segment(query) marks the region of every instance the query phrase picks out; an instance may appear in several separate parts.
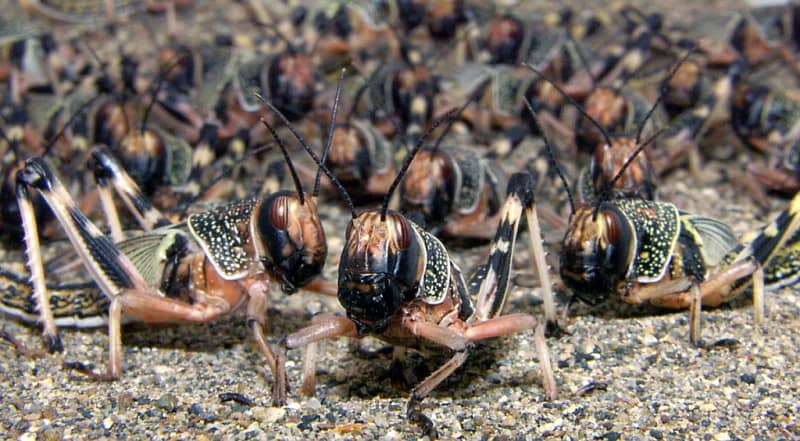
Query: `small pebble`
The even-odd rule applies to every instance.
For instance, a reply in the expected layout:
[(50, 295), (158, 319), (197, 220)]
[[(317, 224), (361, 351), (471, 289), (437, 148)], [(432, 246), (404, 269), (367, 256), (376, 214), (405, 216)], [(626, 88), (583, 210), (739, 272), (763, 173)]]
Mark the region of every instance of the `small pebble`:
[(645, 334), (642, 339), (642, 344), (645, 346), (653, 346), (657, 345), (659, 341), (654, 335), (650, 334)]
[(316, 398), (311, 398), (306, 402), (305, 407), (310, 410), (317, 410), (321, 408), (321, 404), (319, 400)]
[(202, 415), (204, 422), (209, 423), (216, 421), (218, 417), (215, 413), (211, 412), (207, 412)]
[(39, 439), (42, 441), (60, 441), (63, 437), (62, 430), (56, 427), (48, 426), (41, 430), (39, 434)]
[(716, 406), (712, 403), (706, 402), (704, 402), (699, 404), (699, 408), (701, 411), (710, 412), (716, 411)]
[(192, 403), (188, 408), (188, 413), (191, 415), (199, 415), (203, 413), (203, 408), (200, 404), (196, 403)]
[(178, 398), (174, 395), (170, 393), (166, 393), (161, 396), (156, 402), (156, 407), (160, 409), (164, 410), (168, 412), (172, 412), (176, 411), (179, 403)]
[(132, 403), (134, 398), (132, 394), (128, 392), (122, 392), (117, 397), (117, 409), (120, 414), (126, 411)]
[(756, 379), (755, 375), (749, 374), (741, 374), (739, 378), (742, 382), (746, 383), (751, 385), (756, 383)]
[(539, 432), (541, 436), (546, 436), (550, 435), (554, 432), (562, 428), (563, 424), (563, 419), (560, 418), (552, 422), (544, 424), (539, 427)]
[(286, 414), (286, 410), (282, 407), (270, 407), (266, 409), (262, 422), (270, 424), (277, 422), (283, 419)]

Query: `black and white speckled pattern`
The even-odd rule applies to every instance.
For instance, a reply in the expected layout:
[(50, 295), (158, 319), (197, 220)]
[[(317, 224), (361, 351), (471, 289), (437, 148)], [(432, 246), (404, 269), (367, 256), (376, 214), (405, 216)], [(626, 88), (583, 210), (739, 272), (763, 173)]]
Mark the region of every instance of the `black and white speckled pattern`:
[(370, 160), (376, 172), (382, 172), (388, 169), (392, 156), (389, 151), (390, 145), (373, 127), (358, 121), (353, 121), (353, 125), (363, 132), (369, 139), (368, 149), (369, 147)]
[(467, 213), (473, 210), (477, 203), (485, 180), (485, 165), (479, 154), (475, 151), (469, 149), (451, 148), (448, 151), (456, 163), (458, 174), (454, 204), (454, 208), (463, 213)]
[[(747, 298), (703, 313), (703, 336), (709, 343), (726, 337), (740, 341), (739, 346), (709, 350), (697, 348), (688, 343), (687, 313), (607, 305), (592, 308), (574, 303), (562, 324), (569, 334), (548, 340), (562, 397), (554, 401), (544, 400), (532, 333), (522, 333), (480, 344), (467, 363), (425, 400), (424, 411), (433, 419), (442, 439), (645, 440), (676, 439), (730, 440), (739, 439), (797, 439), (800, 435), (797, 379), (800, 375), (800, 296), (795, 288), (767, 295), (767, 323), (756, 327)], [(240, 314), (207, 324), (160, 327), (137, 325), (123, 328), (125, 375), (117, 382), (92, 382), (62, 368), (64, 359), (93, 362), (102, 369), (107, 361), (107, 330), (61, 330), (66, 354), (32, 359), (17, 355), (10, 345), (0, 342), (0, 433), (11, 439), (173, 439), (242, 440), (259, 439), (304, 440), (312, 439), (404, 441), (421, 438), (419, 428), (408, 422), (403, 411), (409, 392), (399, 390), (383, 375), (392, 357), (381, 353), (368, 357), (356, 355), (345, 338), (321, 345), (316, 397), (299, 395), (303, 351), (288, 351), (290, 392), (287, 406), (270, 408), (271, 380)], [(740, 234), (762, 224), (768, 216), (724, 177), (755, 154), (738, 147), (734, 157), (721, 161), (718, 155), (703, 164), (701, 182), (696, 182), (683, 169), (669, 175), (659, 188), (659, 197), (688, 211), (721, 218)], [(190, 41), (196, 33), (208, 38), (217, 30), (266, 36), (264, 27), (254, 23), (247, 2), (194, 0), (194, 6), (178, 13), (180, 39)], [(271, 295), (269, 342), (275, 345), (281, 337), (306, 325), (311, 315), (322, 312), (342, 313), (337, 300), (302, 292), (292, 296)], [(670, 2), (668, 6), (633, 0), (647, 12), (668, 8), (668, 19), (700, 33), (709, 20), (742, 10), (740, 2)], [(349, 213), (336, 203), (320, 206), (331, 251), (325, 274), (333, 279)], [(147, 51), (152, 49), (138, 20), (148, 20), (156, 31), (164, 31), (163, 16), (143, 14), (115, 26), (115, 35)], [(537, 287), (511, 286), (506, 311), (542, 314)], [(4, 316), (1, 326), (31, 348), (41, 349), (40, 329)], [(468, 250), (450, 250), (451, 257), (467, 272), (485, 259), (486, 246)], [(438, 367), (439, 360), (427, 361), (409, 354), (403, 374), (418, 378)], [(87, 40), (105, 57), (113, 51), (113, 41), (97, 26)], [(521, 282), (530, 272), (526, 247), (520, 247), (513, 277)], [(597, 2), (571, 0), (565, 4), (577, 11), (614, 10)], [(254, 407), (220, 400), (219, 394), (236, 391), (255, 401)], [(0, 14), (12, 24), (24, 16), (14, 0)], [(519, 7), (557, 11), (560, 5), (519, 1)], [(732, 150), (729, 142), (715, 138), (709, 147), (715, 154)], [(785, 207), (787, 201), (770, 195), (771, 214)], [(41, 22), (59, 36), (66, 33), (57, 23)], [(23, 259), (3, 249), (4, 264)], [(380, 349), (383, 344), (364, 339), (367, 349)], [(603, 386), (583, 394), (591, 382)], [(269, 7), (289, 9), (281, 2), (271, 2)], [(546, 244), (548, 252), (556, 252), (552, 243)], [(83, 269), (70, 275), (86, 277)]]
[(191, 215), (188, 220), (188, 225), (191, 232), (203, 249), (217, 271), (226, 279), (230, 280), (240, 278), (246, 274), (250, 266), (251, 259), (244, 250), (244, 239), (240, 235), (237, 226), (244, 222), (250, 222), (251, 213), (256, 201), (249, 199), (225, 206), (215, 210)]
[(450, 259), (446, 248), (438, 239), (415, 224), (411, 223), (423, 240), (426, 251), (426, 263), (422, 281), (419, 292), (425, 302), (429, 304), (440, 304), (445, 298), (450, 285)]
[(672, 204), (630, 199), (615, 201), (614, 205), (625, 214), (630, 226), (634, 230), (637, 241), (636, 256), (627, 276), (642, 282), (651, 282), (658, 281), (664, 274), (673, 252), (678, 237), (679, 227), (679, 214), (677, 208)]

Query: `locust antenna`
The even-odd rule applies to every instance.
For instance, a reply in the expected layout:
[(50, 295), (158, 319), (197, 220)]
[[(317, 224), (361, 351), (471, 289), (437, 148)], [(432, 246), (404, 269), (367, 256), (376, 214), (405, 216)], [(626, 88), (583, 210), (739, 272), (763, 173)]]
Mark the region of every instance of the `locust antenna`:
[[(326, 142), (321, 153), (321, 160), (324, 165), (331, 146), (334, 134), (334, 130), (336, 126), (336, 115), (341, 94), (344, 77), (347, 69), (343, 67), (340, 72), (330, 118), (330, 124), (327, 137)], [(318, 168), (315, 178), (314, 186), (312, 196), (315, 197), (319, 194), (320, 189), (322, 169)]]
[(629, 156), (623, 165), (615, 175), (612, 180), (607, 183), (601, 191), (596, 204), (594, 208), (592, 218), (596, 218), (600, 205), (609, 198), (610, 191), (636, 157), (643, 151), (645, 147), (652, 143), (656, 138), (666, 130), (666, 128), (662, 128), (657, 131), (645, 141), (639, 145), (637, 147), (633, 153)]
[(80, 106), (77, 110), (51, 139), (48, 143), (42, 156), (47, 156), (50, 152), (56, 141), (63, 135), (67, 128), (71, 126), (74, 122), (94, 101), (98, 99), (101, 95), (97, 95), (90, 99)]
[(484, 80), (468, 98), (465, 103), (452, 114), (452, 118), (449, 118), (447, 125), (444, 128), (441, 134), (437, 139), (432, 149), (432, 153), (436, 153), (445, 136), (450, 130), (457, 120), (457, 116), (461, 115), (468, 106), (471, 103), (483, 94), (485, 88), (491, 81), (491, 79)]
[[(544, 130), (541, 130), (541, 135), (545, 143), (546, 151), (548, 155), (548, 160), (555, 169), (560, 179), (567, 194), (570, 205), (571, 212), (575, 212), (575, 205), (571, 190), (564, 174), (556, 159), (552, 146), (547, 137)], [(530, 102), (527, 97), (523, 97), (525, 104), (537, 125), (541, 127), (539, 120)]]
[(184, 57), (179, 55), (172, 61), (173, 62), (158, 74), (158, 82), (151, 96), (151, 100), (147, 107), (146, 107), (140, 127), (140, 132), (144, 133), (148, 117), (154, 105), (157, 101), (157, 96), (161, 89), (165, 81), (165, 76), (178, 66)]
[[(281, 120), (300, 143), (301, 145), (312, 158), (319, 168), (332, 182), (342, 196), (349, 208), (350, 208), (352, 217), (355, 218), (356, 214), (355, 208), (349, 195), (342, 185), (329, 169), (322, 163), (319, 157), (315, 154), (285, 115), (270, 102), (265, 100), (259, 95), (257, 95)], [(269, 128), (270, 126), (263, 117), (261, 120), (263, 124)]]
[(544, 80), (550, 84), (566, 99), (586, 118), (600, 131), (607, 145), (613, 145), (609, 136), (599, 123), (590, 116), (586, 112), (580, 105), (553, 81), (548, 78), (536, 68), (528, 62), (524, 62), (523, 64)]
[(274, 128), (262, 116), (261, 121), (268, 129), (277, 143), (281, 151), (288, 166), (298, 194), (301, 205), (304, 205), (304, 193), (301, 182), (292, 162), (291, 158), (286, 147)]
[(417, 154), (425, 140), (430, 134), (436, 128), (447, 119), (452, 119), (456, 113), (457, 109), (450, 109), (444, 116), (433, 122), (429, 128), (424, 132), (416, 143), (406, 156), (398, 174), (385, 195), (381, 210), (381, 221), (385, 221), (389, 203), (394, 192), (402, 180), (416, 154)]
[(375, 80), (378, 76), (378, 75), (382, 70), (384, 66), (380, 66), (373, 70), (369, 75), (364, 83), (359, 87), (354, 95), (352, 100), (351, 107), (345, 119), (346, 124), (349, 124), (357, 108), (358, 103), (363, 95)]
[[(637, 130), (636, 141), (637, 145), (640, 141), (640, 139), (647, 121), (653, 114), (659, 104), (663, 100), (666, 88), (664, 87), (653, 105), (649, 110), (644, 119), (640, 122)], [(664, 84), (670, 81), (682, 64), (695, 52), (694, 48), (690, 48), (687, 52), (670, 71), (663, 83)]]

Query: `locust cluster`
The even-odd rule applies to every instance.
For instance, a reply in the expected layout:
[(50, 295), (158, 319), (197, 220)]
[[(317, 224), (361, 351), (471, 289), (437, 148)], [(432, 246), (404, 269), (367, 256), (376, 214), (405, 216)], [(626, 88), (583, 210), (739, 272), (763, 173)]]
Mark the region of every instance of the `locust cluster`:
[[(704, 35), (697, 28), (628, 6), (607, 12), (527, 14), (498, 5), (405, 0), (290, 4), (267, 10), (258, 2), (247, 2), (252, 22), (189, 39), (190, 3), (176, 21), (175, 2), (167, 2), (167, 31), (153, 34), (146, 18), (127, 8), (62, 11), (58, 2), (26, 2), (27, 9), (50, 20), (69, 22), (114, 21), (110, 29), (30, 26), (2, 40), (0, 117), (1, 213), (6, 250), (25, 261), (26, 275), (0, 267), (0, 311), (41, 327), (49, 351), (62, 351), (59, 327), (109, 326), (108, 371), (97, 373), (79, 361), (65, 364), (96, 379), (113, 380), (122, 376), (121, 324), (128, 320), (151, 322), (205, 322), (244, 308), (247, 323), (273, 377), (272, 400), (284, 405), (287, 391), (286, 351), (304, 349), (302, 393), (314, 394), (318, 344), (328, 338), (373, 336), (394, 346), (397, 362), (405, 349), (451, 353), (451, 358), (413, 389), (405, 414), (433, 437), (435, 425), (421, 410), (421, 400), (465, 362), (479, 340), (533, 330), (547, 398), (558, 396), (544, 334), (560, 328), (553, 286), (588, 304), (615, 301), (691, 310), (690, 340), (700, 345), (700, 310), (751, 291), (761, 321), (765, 290), (794, 283), (800, 273), (797, 197), (771, 222), (740, 240), (726, 224), (659, 199), (658, 180), (686, 167), (700, 183), (707, 154), (713, 157), (719, 132), (730, 131), (742, 141), (741, 150), (756, 158), (736, 176), (762, 204), (770, 191), (790, 195), (800, 189), (800, 94), (759, 82), (759, 73), (775, 64), (796, 77), (800, 9), (792, 7), (729, 16), (719, 30)], [(343, 309), (314, 316), (310, 324), (285, 337), (265, 332), (269, 290), (276, 285), (287, 295), (303, 289), (337, 297)], [(504, 313), (513, 279), (515, 245), (524, 226), (531, 249), (525, 272), (536, 273), (545, 317), (537, 320), (531, 311)], [(329, 249), (319, 212), (337, 202), (350, 210), (335, 283), (321, 277)], [(454, 249), (466, 246), (488, 247), (486, 263), (464, 272)], [(48, 259), (50, 247), (65, 235), (79, 264)], [(125, 41), (126, 28), (150, 34), (150, 41)], [(84, 272), (78, 284), (60, 281), (65, 272)], [(564, 238), (545, 243), (542, 235)]]

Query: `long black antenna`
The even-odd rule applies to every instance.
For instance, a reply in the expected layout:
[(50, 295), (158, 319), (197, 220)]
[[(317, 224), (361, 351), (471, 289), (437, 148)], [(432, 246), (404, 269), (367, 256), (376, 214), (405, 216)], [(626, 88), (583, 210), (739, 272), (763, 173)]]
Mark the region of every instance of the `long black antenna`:
[(424, 132), (413, 147), (408, 153), (395, 179), (392, 183), (384, 198), (381, 210), (381, 221), (385, 221), (389, 203), (392, 195), (402, 180), (416, 154), (417, 154), (425, 140), (433, 130), (437, 128), (441, 123), (447, 119), (452, 119), (458, 109), (450, 109), (444, 116), (433, 122), (429, 128)]
[(144, 132), (146, 127), (146, 123), (149, 115), (154, 105), (157, 101), (157, 96), (161, 89), (165, 81), (165, 76), (178, 66), (184, 57), (181, 55), (177, 55), (170, 65), (158, 73), (158, 82), (151, 96), (151, 100), (145, 110), (140, 127), (140, 132)]
[(545, 133), (545, 131), (541, 125), (536, 113), (527, 97), (523, 97), (525, 104), (536, 123), (540, 128), (541, 135), (544, 141), (549, 161), (556, 171), (560, 179), (567, 194), (571, 209), (571, 213), (575, 211), (575, 204), (569, 185), (565, 176), (557, 161), (550, 142)]
[(81, 105), (78, 109), (68, 120), (61, 128), (51, 139), (48, 143), (42, 156), (47, 156), (50, 152), (56, 141), (63, 135), (66, 130), (94, 101), (98, 99), (102, 95), (96, 95)]
[(617, 173), (610, 182), (609, 185), (611, 188), (621, 176), (626, 169), (644, 148), (651, 143), (662, 133), (667, 129), (665, 128), (661, 128), (648, 138), (645, 142), (641, 143), (626, 161)]
[(292, 162), (286, 147), (274, 128), (262, 116), (261, 121), (271, 133), (273, 137), (276, 141), (281, 151), (288, 166), (296, 188), (298, 193), (301, 205), (304, 205), (304, 193), (301, 182)]
[(345, 119), (345, 123), (349, 124), (358, 106), (358, 104), (362, 96), (375, 80), (378, 76), (378, 75), (382, 70), (384, 66), (379, 66), (372, 71), (366, 79), (364, 83), (359, 87), (353, 97), (350, 109)]
[(640, 138), (647, 121), (655, 111), (657, 107), (663, 99), (666, 91), (666, 83), (670, 81), (682, 64), (695, 52), (694, 48), (690, 48), (687, 52), (670, 71), (666, 78), (661, 83), (665, 85), (661, 90), (659, 95), (653, 105), (649, 110), (644, 119), (640, 122), (637, 130), (636, 141), (637, 145), (640, 141)]
[[(349, 195), (342, 185), (329, 169), (322, 163), (320, 159), (307, 144), (303, 138), (297, 131), (292, 124), (279, 109), (277, 109), (270, 101), (264, 101), (267, 106), (277, 115), (299, 142), (306, 151), (312, 158), (319, 168), (321, 170), (322, 170), (335, 186), (342, 196), (351, 211), (352, 217), (355, 218), (356, 214), (355, 208)], [(262, 122), (269, 127), (264, 119), (262, 117)], [(262, 100), (264, 99), (259, 96)]]
[(600, 205), (610, 197), (610, 191), (633, 161), (644, 149), (647, 146), (651, 143), (662, 133), (667, 129), (663, 128), (657, 131), (644, 142), (637, 146), (635, 150), (626, 160), (626, 161), (616, 174), (611, 181), (608, 182), (600, 192), (595, 206), (593, 212), (593, 219), (596, 218)]
[[(344, 77), (347, 69), (343, 67), (340, 72), (330, 118), (330, 124), (326, 141), (321, 154), (321, 160), (324, 164), (331, 146), (336, 125), (336, 115), (341, 94)], [(322, 170), (318, 168), (315, 178), (315, 181), (312, 195), (316, 197), (320, 191), (321, 177)]]
[(436, 153), (444, 138), (458, 119), (457, 116), (461, 115), (468, 106), (471, 103), (484, 93), (484, 89), (491, 81), (491, 79), (486, 79), (475, 89), (462, 106), (455, 111), (440, 135), (436, 140), (431, 153)]
[(554, 82), (548, 78), (536, 68), (528, 62), (524, 62), (523, 64), (544, 80), (550, 84), (566, 99), (586, 118), (600, 131), (607, 145), (612, 145), (611, 139), (599, 123), (592, 118), (579, 104)]

